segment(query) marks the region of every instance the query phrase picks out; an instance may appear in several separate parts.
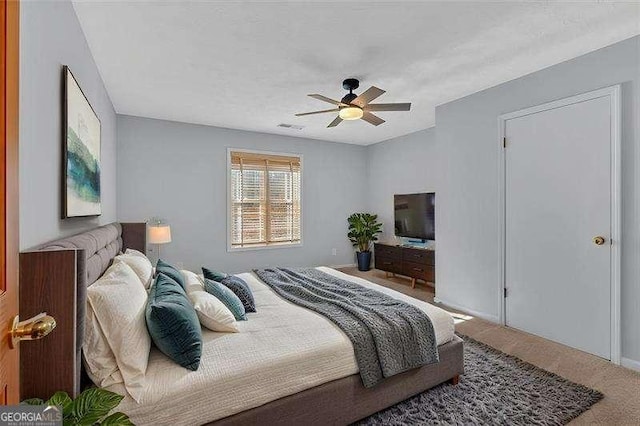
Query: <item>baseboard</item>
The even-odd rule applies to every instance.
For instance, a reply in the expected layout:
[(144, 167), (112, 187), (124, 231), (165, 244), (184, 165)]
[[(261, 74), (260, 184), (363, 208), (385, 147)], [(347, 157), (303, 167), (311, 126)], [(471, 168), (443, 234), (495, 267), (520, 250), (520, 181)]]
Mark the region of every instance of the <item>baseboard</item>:
[(640, 361), (638, 361), (631, 359), (622, 357), (621, 360), (621, 366), (630, 369), (640, 372)]
[[(442, 304), (472, 316), (496, 323), (499, 323), (499, 317), (481, 312), (476, 311), (460, 305), (438, 297), (434, 297), (434, 303)], [(636, 371), (640, 372), (640, 361), (622, 357), (620, 364), (623, 367)]]
[(465, 313), (471, 316), (483, 319), (491, 322), (498, 323), (500, 322), (498, 316), (488, 314), (470, 309), (466, 307), (449, 301), (445, 299), (440, 298), (436, 296), (434, 299), (434, 303), (442, 304)]
[(352, 263), (350, 264), (332, 265), (327, 265), (327, 267), (335, 269), (341, 268), (354, 267), (358, 265), (356, 263)]

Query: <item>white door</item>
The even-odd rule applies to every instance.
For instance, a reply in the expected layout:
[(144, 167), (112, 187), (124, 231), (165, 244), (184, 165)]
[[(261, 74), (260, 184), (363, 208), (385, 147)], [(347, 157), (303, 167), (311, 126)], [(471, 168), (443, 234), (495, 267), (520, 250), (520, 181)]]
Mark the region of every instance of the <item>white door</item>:
[(608, 359), (612, 358), (612, 333), (616, 333), (611, 314), (617, 308), (614, 302), (616, 257), (610, 240), (616, 234), (617, 196), (616, 162), (617, 88), (574, 97), (504, 117), (505, 140), (505, 319), (507, 325)]

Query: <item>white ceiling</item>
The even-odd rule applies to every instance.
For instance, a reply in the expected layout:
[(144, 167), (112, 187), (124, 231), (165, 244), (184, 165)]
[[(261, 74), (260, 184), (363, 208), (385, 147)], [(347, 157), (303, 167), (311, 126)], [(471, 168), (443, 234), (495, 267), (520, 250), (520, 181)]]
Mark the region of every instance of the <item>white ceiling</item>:
[[(384, 2), (174, 2), (103, 2), (75, 0), (74, 7), (117, 113), (247, 130), (366, 145), (434, 126), (435, 106), (614, 43), (640, 33), (640, 4), (636, 2)], [(294, 113), (332, 108), (329, 104), (305, 96), (314, 92), (339, 100), (345, 93), (340, 82), (349, 76), (361, 79), (359, 93), (373, 84), (387, 91), (376, 102), (413, 102), (411, 112), (377, 112), (387, 122), (377, 127), (360, 120), (326, 128), (335, 115), (327, 114), (295, 118)], [(303, 125), (303, 130), (280, 129), (278, 123)]]

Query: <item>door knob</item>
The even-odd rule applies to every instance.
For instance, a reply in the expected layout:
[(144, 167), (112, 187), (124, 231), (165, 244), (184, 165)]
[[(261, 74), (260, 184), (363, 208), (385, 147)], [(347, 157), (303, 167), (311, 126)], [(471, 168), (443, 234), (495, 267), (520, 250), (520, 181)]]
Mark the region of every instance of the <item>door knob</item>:
[(56, 320), (44, 312), (33, 317), (23, 321), (19, 321), (19, 317), (15, 316), (11, 330), (9, 332), (10, 337), (9, 341), (9, 345), (11, 349), (15, 348), (20, 340), (33, 340), (40, 339), (48, 335), (56, 326)]
[(604, 245), (604, 244), (606, 240), (604, 237), (600, 236), (597, 236), (593, 238), (593, 243), (600, 246), (600, 245)]

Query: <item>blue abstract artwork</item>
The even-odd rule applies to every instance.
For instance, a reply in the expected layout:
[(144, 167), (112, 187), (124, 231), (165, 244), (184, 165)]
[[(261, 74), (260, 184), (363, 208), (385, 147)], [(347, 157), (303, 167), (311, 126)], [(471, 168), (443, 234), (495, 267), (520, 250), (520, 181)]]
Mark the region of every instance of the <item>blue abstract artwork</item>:
[(65, 162), (65, 182), (63, 206), (63, 218), (101, 215), (100, 148), (100, 129), (100, 122), (98, 118), (69, 69), (65, 67), (64, 71), (65, 85), (65, 133), (66, 137), (64, 154)]

